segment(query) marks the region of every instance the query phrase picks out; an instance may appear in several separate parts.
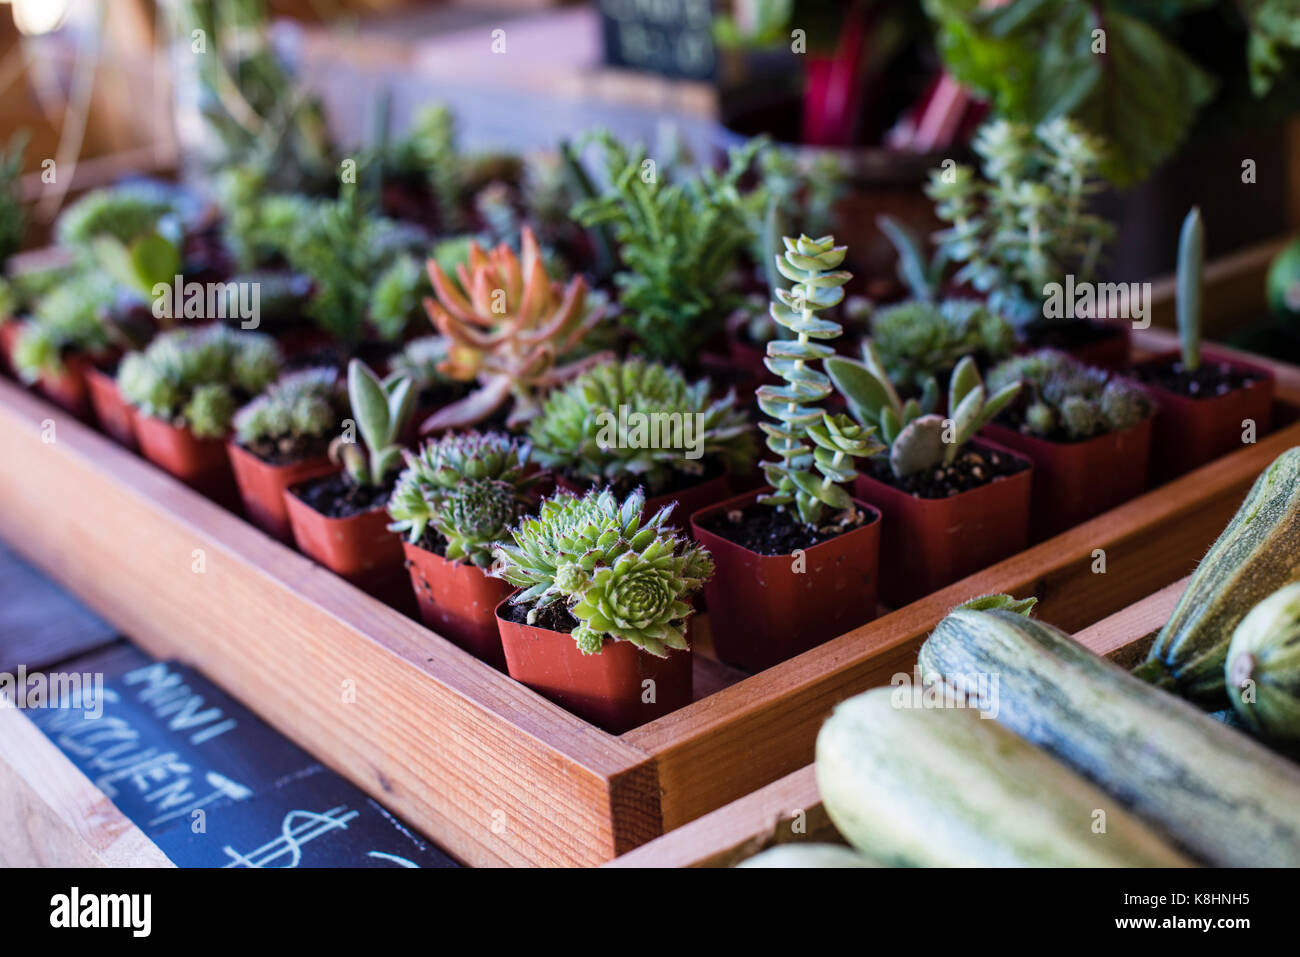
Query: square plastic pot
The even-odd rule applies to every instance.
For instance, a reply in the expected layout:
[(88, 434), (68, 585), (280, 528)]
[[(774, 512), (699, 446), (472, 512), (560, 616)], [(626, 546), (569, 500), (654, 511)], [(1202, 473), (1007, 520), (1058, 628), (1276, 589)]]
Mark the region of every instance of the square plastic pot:
[(433, 631), (501, 671), (507, 670), (496, 614), (497, 607), (514, 591), (514, 587), (504, 580), (489, 577), (482, 568), (469, 563), (453, 562), (408, 541), (403, 541), (402, 546), (421, 619)]
[(239, 500), (224, 439), (198, 438), (188, 429), (136, 411), (134, 415), (136, 436), (141, 454), (151, 462), (196, 490), (229, 508), (237, 509)]
[[(1257, 377), (1251, 384), (1220, 396), (1193, 398), (1144, 383), (1159, 405), (1153, 426), (1151, 457), (1151, 484), (1161, 484), (1224, 455), (1243, 447), (1244, 421), (1255, 422), (1255, 437), (1261, 437), (1270, 430), (1275, 378), (1269, 369), (1239, 361), (1213, 349), (1203, 349), (1203, 357), (1206, 362), (1224, 363)], [(1179, 357), (1176, 351), (1156, 356), (1135, 366), (1139, 370), (1157, 367)]]
[(83, 355), (72, 355), (65, 358), (62, 363), (63, 368), (57, 373), (40, 375), (39, 386), (42, 393), (58, 406), (84, 422), (92, 422), (92, 409), (90, 395), (87, 384), (87, 371), (93, 368), (90, 359)]
[[(1030, 466), (1023, 471), (946, 498), (929, 499), (915, 496), (867, 475), (860, 475), (855, 486), (859, 497), (873, 504), (882, 514), (881, 553), (888, 558), (881, 565), (880, 600), (896, 609), (1024, 549), (1028, 543), (1033, 465), (1022, 456), (1015, 456)], [(973, 442), (975, 448), (1014, 454), (992, 442)]]
[(1044, 540), (1123, 503), (1145, 491), (1148, 479), (1148, 466), (1153, 418), (1149, 417), (1133, 427), (1076, 442), (1054, 442), (993, 423), (982, 432), (1000, 445), (1019, 453), (1033, 463), (1031, 502), (1030, 536), (1032, 541)]
[(881, 520), (879, 511), (864, 502), (856, 502), (870, 517), (858, 528), (806, 549), (802, 555), (760, 555), (704, 527), (724, 512), (750, 506), (764, 490), (759, 489), (703, 509), (690, 516), (694, 537), (712, 553), (716, 571), (704, 587), (715, 651), (721, 660), (753, 673), (795, 656), (873, 619), (876, 613)]
[(341, 518), (324, 515), (297, 496), (302, 483), (284, 490), (283, 497), (295, 541), (300, 551), (320, 564), (378, 598), (404, 610), (415, 606), (404, 570), (404, 558), (400, 536), (386, 528), (391, 520), (386, 509), (382, 507)]
[(324, 456), (286, 464), (275, 464), (267, 462), (232, 439), (226, 447), (246, 516), (262, 530), (284, 542), (293, 544), (293, 533), (284, 496), (285, 490), (304, 481), (336, 472), (339, 468)]
[(508, 675), (608, 733), (619, 734), (690, 704), (693, 690), (692, 651), (671, 651), (665, 659), (649, 654), (630, 642), (606, 640), (600, 654), (584, 655), (570, 634), (511, 621), (501, 613), (508, 602), (503, 600), (496, 613)]
[(123, 399), (114, 376), (93, 365), (85, 371), (85, 380), (90, 402), (101, 429), (125, 448), (134, 450), (138, 448), (135, 426), (135, 413), (132, 407)]

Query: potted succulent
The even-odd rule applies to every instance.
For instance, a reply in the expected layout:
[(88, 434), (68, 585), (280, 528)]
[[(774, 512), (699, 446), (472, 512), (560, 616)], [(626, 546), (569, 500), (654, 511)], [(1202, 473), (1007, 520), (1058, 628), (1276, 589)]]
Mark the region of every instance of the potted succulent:
[(346, 392), (336, 367), (312, 367), (285, 374), (234, 415), (234, 433), (228, 444), (228, 453), (247, 517), (260, 528), (284, 542), (292, 542), (293, 538), (283, 491), (303, 481), (335, 472), (337, 468), (328, 455), (329, 445), (338, 434), (348, 413)]
[(225, 446), (233, 417), (240, 406), (261, 391), (279, 374), (282, 359), (273, 340), (256, 332), (234, 332), (219, 324), (195, 328), (182, 328), (159, 334), (146, 349), (126, 355), (118, 368), (117, 383), (122, 396), (135, 410), (135, 430), (141, 453), (152, 462), (203, 493), (233, 507), (239, 502)]
[(1011, 355), (1016, 343), (1015, 332), (1007, 322), (983, 303), (974, 299), (950, 299), (939, 303), (915, 299), (881, 309), (871, 318), (872, 338), (884, 370), (897, 387), (908, 393), (918, 393), (928, 379), (946, 383), (959, 360), (971, 355), (982, 368)]
[(417, 454), (406, 453), (406, 464), (389, 501), (390, 530), (404, 534), (403, 548), (421, 617), (432, 630), (503, 671), (506, 665), (496, 619), (496, 608), (514, 589), (509, 583), (488, 575), (493, 545), (507, 537), (508, 528), (536, 504), (532, 491), (540, 477), (528, 472), (529, 445), (501, 433), (450, 433), (426, 443)]
[(746, 413), (736, 408), (734, 394), (712, 400), (707, 379), (692, 384), (675, 368), (637, 358), (622, 361), (610, 360), (587, 370), (548, 396), (540, 414), (530, 422), (528, 433), (539, 463), (555, 472), (560, 485), (574, 492), (608, 484), (621, 497), (642, 486), (648, 498), (646, 509), (652, 512), (674, 502), (681, 522), (698, 509), (729, 496), (729, 474), (750, 469), (757, 449)]
[(401, 580), (403, 557), (400, 537), (389, 530), (388, 504), (402, 463), (399, 440), (413, 406), (414, 394), (410, 380), (399, 377), (382, 382), (360, 359), (349, 362), (347, 387), (352, 419), (344, 422), (344, 431), (330, 444), (329, 455), (342, 469), (286, 489), (283, 494), (293, 534), (300, 551), (336, 573), (379, 597), (407, 598), (409, 591)]
[(768, 341), (768, 366), (785, 384), (762, 386), (756, 391), (760, 408), (773, 421), (760, 423), (775, 459), (762, 463), (770, 487), (703, 509), (690, 517), (694, 534), (714, 555), (718, 571), (705, 587), (716, 652), (724, 661), (752, 671), (762, 670), (874, 618), (876, 609), (879, 515), (871, 506), (854, 500), (842, 486), (854, 480), (853, 459), (866, 457), (880, 449), (871, 432), (845, 416), (825, 414), (817, 404), (831, 394), (830, 380), (813, 364), (834, 354), (830, 342), (841, 334), (841, 326), (815, 314), (840, 302), (850, 274), (838, 269), (847, 251), (828, 236), (819, 238), (785, 239), (786, 252), (777, 265), (794, 286), (776, 290), (771, 314), (793, 337)]
[(1022, 383), (1019, 395), (985, 428), (985, 436), (1029, 458), (1034, 463), (1030, 537), (1038, 542), (1137, 496), (1146, 489), (1153, 405), (1144, 388), (1107, 370), (1086, 366), (1062, 352), (1042, 350), (1003, 361), (986, 376), (987, 389), (995, 393), (1013, 382)]
[(1133, 367), (1134, 376), (1151, 389), (1159, 404), (1152, 441), (1153, 480), (1166, 481), (1242, 446), (1248, 428), (1253, 436), (1264, 435), (1271, 425), (1274, 378), (1269, 370), (1242, 362), (1201, 346), (1201, 322), (1204, 251), (1204, 230), (1199, 209), (1193, 208), (1184, 220), (1179, 243), (1176, 291), (1176, 312), (1181, 351), (1157, 356)]
[(85, 381), (90, 403), (100, 427), (120, 444), (132, 450), (139, 448), (135, 432), (135, 413), (118, 388), (116, 377), (121, 355), (145, 348), (159, 330), (158, 321), (144, 301), (128, 291), (121, 291), (106, 311), (101, 311), (101, 320), (112, 348), (105, 357), (85, 367)]
[(519, 589), (496, 610), (509, 675), (606, 731), (618, 734), (684, 706), (692, 700), (692, 657), (686, 638), (687, 621), (692, 613), (691, 599), (713, 571), (709, 552), (674, 533), (667, 525), (671, 506), (644, 519), (644, 496), (638, 489), (622, 501), (606, 488), (578, 496), (563, 491), (542, 502), (537, 515), (524, 518), (494, 550), (495, 573)]
[(902, 402), (869, 340), (864, 345), (864, 361), (835, 357), (827, 360), (827, 369), (838, 390), (848, 399), (852, 415), (865, 426), (877, 426), (888, 452), (872, 460), (857, 479), (857, 492), (883, 513), (882, 551), (891, 557), (881, 568), (881, 598), (892, 606), (901, 606), (1026, 547), (1030, 512), (1031, 463), (989, 441), (973, 441), (975, 434), (1013, 401), (1021, 386), (1015, 381), (989, 396), (973, 359), (964, 357), (953, 370), (948, 387), (946, 415), (936, 414), (938, 388), (928, 382), (920, 397)]

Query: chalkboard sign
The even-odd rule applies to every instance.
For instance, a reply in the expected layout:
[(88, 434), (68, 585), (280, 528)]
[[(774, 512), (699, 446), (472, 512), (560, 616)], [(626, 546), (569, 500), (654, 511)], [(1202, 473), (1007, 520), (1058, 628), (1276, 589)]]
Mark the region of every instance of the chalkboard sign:
[(677, 78), (711, 80), (716, 74), (717, 55), (712, 36), (712, 0), (600, 0), (606, 64)]

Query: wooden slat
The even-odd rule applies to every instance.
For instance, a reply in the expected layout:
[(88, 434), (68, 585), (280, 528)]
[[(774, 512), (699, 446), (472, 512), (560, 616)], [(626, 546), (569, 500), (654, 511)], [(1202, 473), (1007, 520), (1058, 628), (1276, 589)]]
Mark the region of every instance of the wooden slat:
[[(291, 738), (470, 864), (598, 864), (658, 834), (661, 828), (653, 769), (644, 754), (574, 717), (359, 591), (71, 419), (8, 383), (0, 383), (0, 434), (6, 435), (6, 455), (0, 463), (0, 536), (158, 657), (175, 656), (194, 664)], [(56, 442), (43, 443), (41, 422), (48, 417), (56, 420)]]
[(0, 867), (172, 867), (171, 861), (79, 770), (17, 708), (0, 706)]

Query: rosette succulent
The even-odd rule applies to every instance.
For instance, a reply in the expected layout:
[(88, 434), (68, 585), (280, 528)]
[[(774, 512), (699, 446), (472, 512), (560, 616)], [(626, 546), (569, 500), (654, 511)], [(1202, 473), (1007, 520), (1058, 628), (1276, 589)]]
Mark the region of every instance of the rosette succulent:
[(872, 338), (881, 361), (890, 378), (900, 387), (910, 389), (920, 388), (927, 377), (946, 378), (961, 358), (969, 355), (984, 363), (998, 360), (1011, 354), (1016, 342), (1015, 332), (1009, 324), (979, 301), (971, 299), (952, 299), (939, 303), (914, 300), (880, 309), (872, 318)]
[(118, 369), (117, 382), (124, 399), (142, 413), (188, 428), (199, 438), (221, 438), (227, 434), (238, 406), (263, 390), (278, 376), (282, 359), (273, 339), (258, 333), (234, 331), (218, 324), (204, 327), (179, 329), (159, 334), (144, 351), (127, 354)]
[(388, 502), (388, 513), (394, 520), (389, 529), (404, 534), (412, 544), (418, 544), (431, 527), (445, 540), (444, 557), (450, 561), (468, 562), (483, 568), (491, 564), (493, 544), (507, 537), (509, 527), (533, 505), (531, 490), (540, 477), (525, 474), (530, 450), (527, 444), (502, 433), (452, 433), (426, 443), (417, 453), (406, 453), (406, 465)]
[(711, 460), (738, 472), (750, 469), (757, 448), (746, 414), (737, 408), (734, 395), (711, 400), (707, 379), (691, 384), (674, 368), (636, 358), (599, 364), (550, 394), (539, 416), (530, 423), (529, 435), (541, 465), (566, 471), (572, 478), (595, 483), (642, 484), (652, 496), (667, 486), (674, 474), (700, 475)]
[(993, 391), (1017, 382), (1023, 385), (1020, 401), (1002, 414), (1006, 423), (1023, 431), (1047, 439), (1074, 441), (1133, 427), (1153, 412), (1153, 406), (1145, 391), (1138, 385), (1100, 369), (1089, 367), (1065, 354), (1051, 350), (1040, 350), (1031, 354), (1010, 358), (992, 369), (987, 376), (988, 387)]
[(665, 658), (670, 649), (687, 649), (684, 627), (693, 610), (689, 601), (713, 572), (712, 558), (704, 548), (674, 534), (666, 524), (673, 507), (663, 508), (643, 522), (644, 495), (639, 490), (621, 501), (607, 488), (579, 496), (562, 492), (542, 503), (538, 515), (525, 518), (510, 533), (513, 543), (499, 543), (494, 550), (495, 574), (522, 589), (510, 602), (530, 606), (528, 621), (534, 621), (538, 610), (562, 601), (578, 624), (571, 634), (583, 654), (599, 653), (606, 640), (627, 640), (648, 653)]
[(335, 367), (315, 367), (288, 373), (273, 383), (260, 395), (237, 412), (233, 422), (238, 443), (265, 456), (276, 454), (287, 457), (301, 457), (314, 447), (323, 447), (337, 432), (347, 409), (346, 391)]

